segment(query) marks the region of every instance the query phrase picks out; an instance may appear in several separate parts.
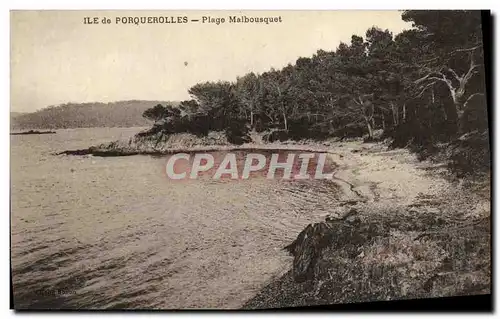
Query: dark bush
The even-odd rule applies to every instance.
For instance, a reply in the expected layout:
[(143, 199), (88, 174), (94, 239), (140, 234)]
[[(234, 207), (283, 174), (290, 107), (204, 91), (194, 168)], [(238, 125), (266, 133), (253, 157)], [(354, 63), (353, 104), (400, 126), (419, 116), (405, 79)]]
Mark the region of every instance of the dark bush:
[(248, 127), (245, 122), (236, 120), (230, 122), (225, 130), (225, 133), (227, 138), (229, 142), (233, 144), (240, 145), (246, 143), (251, 142), (251, 139), (249, 135), (249, 131)]
[(488, 131), (481, 132), (483, 133), (475, 132), (466, 134), (450, 144), (449, 149), (451, 152), (449, 166), (451, 170), (461, 176), (489, 172), (491, 163)]
[(347, 125), (334, 131), (333, 136), (338, 137), (342, 140), (352, 137), (361, 137), (368, 132), (365, 126), (361, 124), (347, 124)]
[(288, 140), (289, 136), (288, 132), (284, 130), (274, 130), (263, 134), (263, 140), (269, 143), (275, 142), (276, 141), (284, 141)]

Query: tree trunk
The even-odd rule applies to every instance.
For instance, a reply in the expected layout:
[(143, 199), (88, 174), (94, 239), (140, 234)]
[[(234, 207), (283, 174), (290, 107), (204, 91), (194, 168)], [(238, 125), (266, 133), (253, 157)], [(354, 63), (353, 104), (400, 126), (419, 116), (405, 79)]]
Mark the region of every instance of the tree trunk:
[(399, 113), (397, 108), (393, 102), (390, 102), (391, 107), (392, 111), (393, 121), (394, 126), (397, 126), (399, 122)]
[(288, 127), (286, 115), (284, 111), (282, 112), (284, 121), (284, 127), (285, 131), (288, 131)]
[(371, 121), (372, 119), (365, 118), (365, 121), (367, 126), (369, 137), (369, 139), (372, 139), (373, 137), (373, 129)]
[(463, 107), (463, 103), (462, 103), (459, 101), (454, 101), (454, 104), (456, 111), (457, 116), (457, 120), (460, 122), (463, 116), (464, 112)]

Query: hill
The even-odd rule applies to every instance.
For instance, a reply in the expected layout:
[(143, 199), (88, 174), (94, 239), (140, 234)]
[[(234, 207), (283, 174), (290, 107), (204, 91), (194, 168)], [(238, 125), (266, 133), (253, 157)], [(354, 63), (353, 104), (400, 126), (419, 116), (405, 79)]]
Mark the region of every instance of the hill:
[(144, 111), (160, 103), (164, 105), (167, 103), (177, 104), (175, 102), (136, 100), (121, 101), (106, 103), (68, 103), (60, 105), (47, 107), (32, 113), (23, 113), (11, 112), (11, 130), (39, 129), (57, 129), (87, 127), (123, 127), (146, 126), (152, 123), (141, 116)]
[(21, 112), (10, 112), (10, 115), (11, 119), (22, 115), (27, 113)]

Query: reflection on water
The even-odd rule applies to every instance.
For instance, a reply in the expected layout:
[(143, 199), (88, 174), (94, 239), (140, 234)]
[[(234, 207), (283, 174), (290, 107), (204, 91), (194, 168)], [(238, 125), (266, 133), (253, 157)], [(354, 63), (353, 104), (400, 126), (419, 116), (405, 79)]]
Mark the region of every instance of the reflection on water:
[(11, 136), (11, 210), (12, 268), (15, 308), (237, 308), (250, 298), (273, 277), (287, 270), (291, 259), (282, 249), (310, 222), (315, 221), (335, 206), (336, 198), (332, 183), (326, 181), (287, 181), (259, 178), (244, 180), (215, 180), (206, 178), (175, 183), (165, 177), (165, 158), (138, 156), (112, 158), (65, 156), (52, 156), (52, 152), (81, 148), (120, 138), (128, 138), (140, 130), (135, 128), (59, 130), (57, 134)]

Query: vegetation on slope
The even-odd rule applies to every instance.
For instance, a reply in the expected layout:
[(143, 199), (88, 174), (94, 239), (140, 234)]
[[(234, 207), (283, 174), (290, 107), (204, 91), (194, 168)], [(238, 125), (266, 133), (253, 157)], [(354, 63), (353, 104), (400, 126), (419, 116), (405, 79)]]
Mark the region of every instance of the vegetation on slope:
[(346, 183), (335, 212), (326, 217), (324, 221), (308, 225), (285, 249), (293, 256), (293, 268), (283, 276), (272, 281), (243, 306), (246, 308), (273, 308), (376, 301), (484, 294), (491, 293), (491, 248), (490, 193), (489, 181), (447, 179), (448, 171), (430, 161), (420, 162), (406, 150), (387, 150), (379, 144), (346, 143), (351, 148), (341, 147), (336, 161), (341, 169), (335, 175), (335, 182)]
[(454, 163), (453, 167), (485, 172), (489, 170), (489, 154), (488, 123), (483, 56), (483, 38), (481, 30), (481, 14), (477, 11), (403, 11), (402, 20), (413, 22), (413, 28), (394, 35), (389, 31), (373, 27), (366, 31), (365, 37), (353, 35), (350, 43), (341, 43), (335, 51), (320, 50), (311, 57), (302, 57), (280, 70), (272, 69), (261, 74), (248, 73), (231, 82), (222, 81), (199, 83), (188, 89), (192, 99), (181, 102), (178, 107), (168, 104), (159, 104), (145, 112), (143, 116), (155, 122), (148, 135), (183, 133), (205, 136), (211, 131), (224, 131), (229, 142), (237, 144), (248, 142), (250, 131), (263, 132), (264, 140), (311, 139), (320, 140), (333, 137), (362, 137), (373, 141), (377, 130), (383, 130), (382, 137), (393, 139), (393, 147), (410, 147), (424, 157), (448, 154)]
[(56, 106), (50, 106), (32, 113), (11, 113), (11, 129), (15, 130), (36, 129), (57, 129), (87, 127), (119, 127), (150, 126), (151, 122), (142, 116), (143, 112), (155, 104), (167, 102), (155, 101), (131, 100), (133, 101), (121, 101), (109, 103), (69, 103)]

